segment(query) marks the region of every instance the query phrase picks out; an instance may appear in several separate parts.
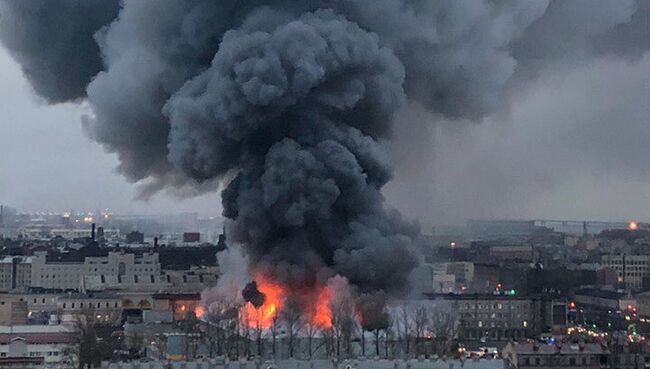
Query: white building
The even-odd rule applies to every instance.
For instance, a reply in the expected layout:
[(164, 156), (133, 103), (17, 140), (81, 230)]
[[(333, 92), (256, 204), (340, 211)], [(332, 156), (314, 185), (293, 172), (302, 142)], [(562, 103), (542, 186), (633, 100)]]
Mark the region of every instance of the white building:
[(439, 293), (451, 293), (460, 291), (467, 287), (472, 283), (474, 276), (474, 264), (470, 262), (441, 262), (439, 263), (432, 263), (431, 265), (433, 276), (433, 291)]
[(60, 262), (47, 260), (47, 252), (36, 252), (32, 258), (31, 275), (31, 286), (49, 289), (86, 289), (85, 283), (95, 280), (100, 281), (113, 278), (118, 281), (125, 280), (149, 280), (160, 276), (161, 269), (157, 253), (145, 253), (141, 255), (119, 252), (110, 252), (106, 257), (86, 257), (83, 262), (66, 261)]
[(43, 251), (37, 251), (32, 258), (31, 281), (31, 287), (38, 287), (48, 289), (80, 289), (82, 275), (85, 271), (85, 266), (83, 262), (75, 262), (71, 261), (57, 262), (47, 260), (47, 252)]
[(120, 320), (122, 311), (122, 297), (111, 293), (96, 293), (95, 292), (86, 294), (78, 293), (62, 294), (58, 299), (58, 303), (57, 310), (64, 318), (68, 316), (73, 317), (80, 315), (85, 316), (88, 321), (110, 323), (116, 323)]
[(31, 358), (33, 359), (42, 358), (45, 365), (49, 368), (56, 368), (63, 367), (63, 363), (65, 359), (65, 352), (67, 348), (74, 344), (75, 338), (73, 327), (62, 325), (15, 325), (13, 326), (0, 326), (0, 359), (19, 358)]

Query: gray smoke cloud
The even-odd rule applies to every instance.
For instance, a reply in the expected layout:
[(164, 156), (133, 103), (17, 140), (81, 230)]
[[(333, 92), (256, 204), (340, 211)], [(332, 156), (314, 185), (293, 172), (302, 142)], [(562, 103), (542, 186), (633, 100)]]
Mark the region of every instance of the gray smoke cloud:
[[(552, 46), (537, 34), (555, 32), (590, 6), (575, 0), (565, 7), (544, 1), (405, 0), (215, 1), (202, 0), (136, 1), (109, 2), (1, 0), (0, 39), (22, 65), (38, 94), (55, 103), (85, 96), (94, 112), (83, 121), (88, 135), (120, 158), (119, 172), (140, 185), (144, 196), (165, 188), (198, 192), (215, 190), (222, 183), (224, 215), (232, 220), (231, 239), (244, 244), (251, 261), (291, 284), (306, 280), (321, 284), (334, 273), (345, 276), (363, 292), (402, 289), (416, 261), (415, 252), (418, 228), (385, 207), (382, 191), (393, 175), (383, 141), (390, 141), (397, 112), (414, 103), (427, 113), (451, 122), (479, 120), (507, 104), (510, 86), (527, 77), (535, 65), (552, 63), (534, 53)], [(566, 49), (592, 43), (594, 37), (613, 40), (641, 32), (634, 1), (622, 10), (600, 12), (599, 26), (581, 18), (584, 26), (567, 41)], [(613, 47), (588, 47), (584, 53), (620, 52)], [(634, 55), (634, 47), (625, 47), (625, 54)]]
[(89, 82), (103, 67), (99, 48), (93, 36), (102, 27), (108, 24), (117, 16), (119, 8), (119, 0), (69, 0), (52, 2), (47, 0), (30, 0), (26, 1), (0, 1), (0, 41), (21, 65), (24, 73), (31, 83), (36, 93), (48, 101), (54, 103), (83, 98)]
[(416, 216), (424, 224), (463, 224), (467, 218), (526, 218), (627, 220), (631, 217), (645, 218), (649, 213), (631, 199), (648, 199), (643, 183), (650, 179), (650, 172), (643, 158), (649, 155), (650, 132), (645, 101), (650, 97), (647, 90), (650, 41), (650, 3), (646, 1), (568, 1), (551, 1), (543, 14), (530, 24), (507, 48), (517, 62), (514, 72), (505, 86), (501, 105), (474, 124), (467, 120), (450, 119), (435, 113), (416, 103), (411, 103), (397, 115), (396, 136), (390, 143), (391, 154), (396, 167), (395, 178), (384, 191), (390, 202), (410, 216)]

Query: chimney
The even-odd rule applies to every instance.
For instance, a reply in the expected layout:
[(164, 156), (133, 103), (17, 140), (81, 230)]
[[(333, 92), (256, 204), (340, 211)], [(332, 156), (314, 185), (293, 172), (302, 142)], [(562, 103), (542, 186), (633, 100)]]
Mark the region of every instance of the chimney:
[(158, 237), (154, 237), (154, 248), (157, 248), (158, 246)]
[(94, 241), (95, 241), (96, 225), (95, 223), (92, 223), (91, 228), (91, 240)]

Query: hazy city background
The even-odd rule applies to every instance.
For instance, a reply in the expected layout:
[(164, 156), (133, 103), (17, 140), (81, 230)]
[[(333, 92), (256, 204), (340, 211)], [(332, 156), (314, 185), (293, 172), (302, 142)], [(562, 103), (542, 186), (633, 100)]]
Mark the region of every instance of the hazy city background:
[[(404, 124), (396, 124), (397, 141), (390, 143), (397, 174), (385, 191), (390, 205), (401, 210), (406, 216), (419, 220), (425, 229), (434, 224), (459, 224), (470, 218), (543, 218), (621, 220), (650, 219), (650, 167), (646, 159), (650, 156), (650, 126), (647, 115), (650, 56), (645, 55), (629, 60), (614, 59), (606, 56), (591, 60), (585, 65), (566, 67), (559, 65), (543, 69), (535, 81), (517, 90), (512, 110), (490, 115), (481, 124), (452, 122), (433, 116), (416, 106), (405, 107), (398, 117)], [(110, 209), (125, 213), (174, 213), (186, 211), (198, 212), (204, 215), (219, 215), (221, 211), (219, 194), (213, 193), (194, 198), (182, 198), (166, 192), (156, 195), (148, 201), (137, 201), (135, 187), (114, 171), (117, 159), (84, 136), (79, 119), (90, 110), (85, 104), (66, 103), (53, 106), (47, 105), (32, 92), (19, 67), (8, 55), (4, 48), (0, 47), (0, 79), (4, 82), (0, 94), (0, 110), (4, 113), (0, 123), (0, 144), (4, 154), (0, 164), (0, 202), (27, 211), (56, 211)]]

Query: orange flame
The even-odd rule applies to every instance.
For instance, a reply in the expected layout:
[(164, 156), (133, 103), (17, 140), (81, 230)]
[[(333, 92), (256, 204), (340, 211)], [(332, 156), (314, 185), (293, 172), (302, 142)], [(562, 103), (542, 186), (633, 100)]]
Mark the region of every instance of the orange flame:
[(310, 315), (310, 323), (315, 326), (320, 328), (327, 329), (331, 328), (332, 324), (332, 315), (330, 307), (330, 292), (328, 288), (324, 287), (317, 294), (316, 299), (316, 303), (314, 304), (314, 308)]
[(257, 328), (268, 329), (272, 327), (276, 318), (282, 309), (288, 296), (292, 296), (302, 301), (304, 318), (308, 320), (311, 325), (320, 329), (330, 329), (332, 326), (332, 313), (330, 307), (330, 301), (332, 297), (332, 291), (325, 286), (315, 288), (312, 292), (306, 292), (291, 291), (285, 286), (270, 278), (258, 273), (254, 279), (257, 285), (258, 290), (265, 295), (265, 301), (263, 305), (256, 309), (250, 302), (246, 303), (241, 311), (241, 316), (240, 320), (242, 324), (250, 328)]
[(204, 315), (205, 311), (203, 307), (199, 306), (197, 306), (194, 311), (196, 318), (200, 318)]
[(261, 275), (257, 275), (255, 278), (258, 290), (265, 295), (265, 301), (263, 305), (256, 309), (250, 302), (246, 303), (244, 310), (244, 315), (246, 318), (244, 324), (252, 328), (259, 326), (260, 327), (266, 329), (271, 327), (275, 318), (282, 308), (286, 294), (285, 288), (281, 285)]
[(639, 230), (638, 229), (638, 223), (633, 221), (632, 221), (628, 223), (628, 230), (633, 231)]

